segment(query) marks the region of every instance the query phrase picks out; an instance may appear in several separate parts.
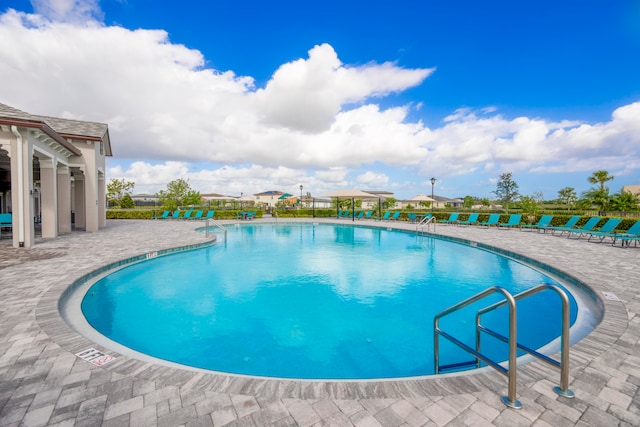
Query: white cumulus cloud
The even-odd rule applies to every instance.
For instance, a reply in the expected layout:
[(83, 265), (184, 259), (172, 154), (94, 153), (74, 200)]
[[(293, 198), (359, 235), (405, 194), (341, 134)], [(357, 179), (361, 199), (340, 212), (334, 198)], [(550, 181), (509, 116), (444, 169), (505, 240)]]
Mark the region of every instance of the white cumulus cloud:
[(135, 180), (137, 191), (156, 192), (172, 179), (187, 178), (201, 192), (249, 193), (273, 189), (288, 191), (300, 184), (319, 193), (341, 187), (405, 188), (409, 196), (421, 191), (430, 176), (438, 176), (440, 184), (448, 177), (476, 175), (487, 177), (507, 170), (524, 173), (549, 173), (609, 169), (616, 174), (632, 173), (640, 167), (640, 101), (613, 110), (610, 120), (594, 123), (526, 117), (507, 118), (493, 105), (479, 110), (461, 108), (453, 112), (438, 126), (429, 127), (414, 117), (430, 100), (416, 100), (415, 105), (380, 106), (382, 98), (420, 85), (434, 72), (433, 68), (408, 69), (391, 62), (344, 65), (329, 43), (310, 47), (307, 55), (278, 66), (264, 87), (256, 87), (254, 78), (205, 66), (216, 58), (206, 58), (197, 50), (171, 42), (165, 30), (130, 29), (102, 24), (98, 0), (34, 0), (35, 15), (9, 10), (0, 16), (0, 80), (3, 84), (0, 102), (33, 113), (109, 123), (114, 158), (110, 160), (109, 177)]

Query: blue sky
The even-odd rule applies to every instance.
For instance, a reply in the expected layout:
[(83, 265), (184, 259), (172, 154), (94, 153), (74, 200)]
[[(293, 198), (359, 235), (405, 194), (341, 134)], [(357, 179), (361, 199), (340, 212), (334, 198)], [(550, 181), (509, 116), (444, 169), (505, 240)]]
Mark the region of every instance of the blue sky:
[(500, 173), (511, 171), (523, 195), (542, 192), (547, 199), (555, 198), (559, 189), (570, 186), (581, 192), (589, 188), (588, 175), (603, 168), (616, 177), (609, 185), (614, 193), (624, 185), (640, 184), (640, 2), (632, 0), (608, 1), (582, 0), (521, 2), (433, 1), (265, 1), (51, 0), (5, 0), (0, 11), (0, 80), (13, 82), (0, 90), (0, 102), (33, 113), (108, 122), (114, 155), (108, 162), (108, 178), (125, 178), (136, 183), (135, 191), (154, 193), (172, 179), (185, 178), (198, 192), (234, 195), (276, 190), (297, 194), (300, 183), (315, 196), (340, 188), (393, 191), (399, 199), (431, 192), (430, 177), (437, 177), (436, 194), (451, 197), (466, 196), (491, 197)]

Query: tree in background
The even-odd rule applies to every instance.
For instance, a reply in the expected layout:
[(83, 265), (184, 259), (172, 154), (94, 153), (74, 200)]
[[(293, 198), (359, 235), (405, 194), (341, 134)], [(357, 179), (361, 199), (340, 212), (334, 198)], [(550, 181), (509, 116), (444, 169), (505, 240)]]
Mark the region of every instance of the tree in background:
[(519, 187), (517, 183), (513, 180), (511, 172), (500, 174), (500, 179), (497, 183), (497, 188), (493, 193), (497, 195), (495, 196), (504, 204), (507, 214), (508, 212), (510, 202), (517, 200), (519, 196), (518, 189)]
[(120, 206), (121, 208), (126, 209), (131, 209), (135, 208), (135, 204), (133, 199), (131, 195), (127, 193), (128, 194), (125, 194), (121, 201)]
[(383, 209), (389, 209), (395, 206), (397, 202), (397, 200), (396, 199), (392, 197), (387, 197), (389, 198), (384, 199), (382, 203), (383, 207)]
[(605, 183), (614, 179), (614, 177), (609, 175), (607, 171), (603, 170), (599, 170), (594, 172), (588, 179), (589, 182), (593, 184), (599, 184), (599, 186), (586, 191), (582, 194), (581, 205), (585, 207), (596, 206), (599, 208), (599, 215), (601, 215), (611, 206), (611, 197), (609, 193), (609, 188), (604, 185)]
[(122, 206), (123, 198), (127, 195), (131, 198), (131, 192), (135, 186), (134, 182), (123, 179), (117, 179), (113, 178), (107, 185), (107, 202), (112, 203), (118, 206)]
[(474, 204), (474, 198), (471, 196), (468, 195), (464, 197), (463, 202), (463, 207), (466, 208), (471, 208)]
[(611, 200), (609, 193), (609, 190), (606, 186), (602, 189), (595, 187), (582, 193), (582, 197), (579, 202), (580, 206), (584, 208), (590, 208), (597, 205), (599, 211), (598, 214), (601, 215), (609, 208)]
[(541, 193), (535, 193), (530, 196), (521, 196), (519, 199), (519, 205), (523, 212), (526, 216), (526, 219), (529, 224), (533, 224), (542, 204), (543, 200)]
[(536, 214), (540, 207), (540, 203), (535, 196), (521, 196), (519, 199), (519, 205), (523, 212), (529, 214)]
[(614, 176), (610, 176), (608, 172), (604, 170), (599, 170), (594, 172), (593, 172), (592, 176), (588, 177), (588, 181), (593, 184), (599, 184), (600, 186), (600, 190), (604, 190), (605, 188), (605, 183), (614, 179)]
[(200, 193), (192, 189), (187, 181), (183, 179), (178, 179), (168, 183), (166, 190), (160, 190), (156, 195), (164, 208), (170, 210), (174, 210), (181, 206), (196, 206), (202, 204)]
[(636, 211), (640, 209), (639, 198), (632, 193), (620, 190), (620, 193), (614, 194), (611, 198), (611, 209), (622, 212)]
[(577, 194), (574, 187), (565, 187), (558, 191), (558, 197), (559, 201), (567, 206), (568, 212), (575, 203), (578, 199)]

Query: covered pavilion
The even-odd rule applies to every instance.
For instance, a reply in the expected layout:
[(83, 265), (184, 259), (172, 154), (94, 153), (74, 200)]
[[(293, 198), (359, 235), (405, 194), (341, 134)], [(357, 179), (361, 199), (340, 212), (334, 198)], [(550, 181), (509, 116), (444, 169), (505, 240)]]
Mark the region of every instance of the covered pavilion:
[(11, 229), (13, 247), (31, 248), (35, 243), (36, 225), (40, 226), (42, 238), (55, 238), (60, 234), (71, 232), (73, 228), (93, 232), (106, 226), (106, 214), (105, 197), (106, 193), (105, 162), (106, 156), (112, 155), (107, 124), (34, 115), (0, 103), (0, 213), (10, 214), (10, 222), (3, 230)]

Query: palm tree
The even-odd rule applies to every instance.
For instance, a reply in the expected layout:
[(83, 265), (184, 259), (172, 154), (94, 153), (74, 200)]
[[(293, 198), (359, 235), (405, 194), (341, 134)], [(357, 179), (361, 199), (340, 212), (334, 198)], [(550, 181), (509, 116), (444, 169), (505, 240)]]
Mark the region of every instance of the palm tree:
[(609, 207), (611, 202), (611, 198), (609, 194), (609, 189), (605, 187), (604, 189), (592, 188), (582, 193), (582, 198), (580, 201), (580, 205), (585, 208), (590, 208), (593, 206), (597, 206), (599, 209), (598, 215), (602, 215)]
[(620, 191), (620, 193), (613, 195), (611, 202), (613, 209), (617, 210), (622, 212), (635, 211), (639, 209), (639, 201), (637, 197), (633, 194), (629, 192), (624, 191)]
[(588, 179), (588, 181), (593, 184), (600, 184), (600, 190), (603, 191), (605, 182), (606, 182), (610, 181), (614, 179), (614, 176), (610, 176), (608, 172), (604, 170), (600, 170), (593, 172), (593, 174)]

